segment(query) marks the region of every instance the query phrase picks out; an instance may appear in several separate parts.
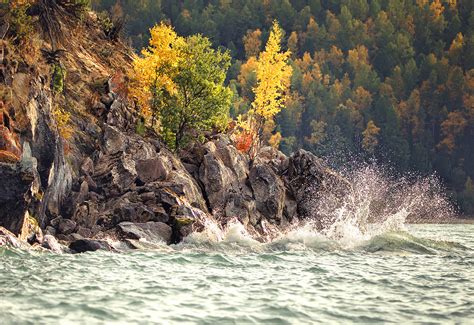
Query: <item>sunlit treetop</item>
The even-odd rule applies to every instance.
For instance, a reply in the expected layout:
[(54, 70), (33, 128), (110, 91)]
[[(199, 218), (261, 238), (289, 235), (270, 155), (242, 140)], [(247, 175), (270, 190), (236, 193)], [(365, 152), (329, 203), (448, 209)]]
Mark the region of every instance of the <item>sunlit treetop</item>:
[(284, 96), (285, 92), (289, 86), (292, 69), (288, 62), (291, 53), (288, 51), (283, 52), (281, 49), (281, 40), (283, 36), (282, 30), (276, 21), (274, 21), (265, 49), (259, 56), (256, 72), (257, 80), (257, 85), (254, 89), (255, 95), (255, 99), (252, 105), (253, 112), (257, 115), (267, 119), (272, 117), (278, 113), (282, 108), (284, 103)]

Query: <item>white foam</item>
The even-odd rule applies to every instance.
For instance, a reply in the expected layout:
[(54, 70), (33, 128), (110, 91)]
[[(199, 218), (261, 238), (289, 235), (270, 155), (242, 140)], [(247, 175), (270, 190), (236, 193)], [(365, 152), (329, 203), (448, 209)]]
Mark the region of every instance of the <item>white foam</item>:
[[(372, 166), (366, 166), (347, 174), (352, 186), (347, 194), (342, 199), (330, 193), (314, 196), (316, 200), (312, 203), (314, 211), (314, 220), (307, 220), (293, 225), (283, 232), (275, 236), (265, 244), (258, 242), (237, 219), (230, 221), (224, 228), (213, 217), (202, 216), (201, 221), (204, 225), (204, 230), (200, 233), (194, 233), (185, 239), (185, 243), (197, 245), (208, 244), (233, 244), (254, 249), (265, 247), (271, 249), (333, 249), (337, 248), (350, 249), (357, 247), (375, 237), (388, 232), (406, 231), (405, 224), (408, 217), (428, 215), (432, 218), (439, 219), (451, 214), (453, 210), (448, 200), (443, 193), (440, 183), (435, 177), (415, 178), (411, 181), (406, 178), (394, 179), (390, 177), (379, 168)], [(325, 221), (321, 230), (321, 220)], [(315, 187), (315, 192), (320, 189)]]

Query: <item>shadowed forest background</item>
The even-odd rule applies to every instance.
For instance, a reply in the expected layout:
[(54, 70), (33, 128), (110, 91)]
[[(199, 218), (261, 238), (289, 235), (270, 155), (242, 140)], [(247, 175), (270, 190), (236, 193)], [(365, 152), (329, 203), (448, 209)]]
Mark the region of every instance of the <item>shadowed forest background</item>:
[(247, 111), (253, 99), (252, 89), (257, 81), (254, 70), (258, 53), (263, 49), (273, 20), (277, 18), (285, 32), (283, 45), (292, 52), (291, 62), (293, 74), (285, 109), (281, 111), (266, 134), (272, 137), (269, 142), (287, 154), (301, 147), (324, 157), (330, 157), (334, 163), (375, 159), (392, 166), (399, 172), (413, 172), (424, 175), (436, 172), (443, 180), (462, 210), (468, 214), (474, 214), (474, 57), (474, 2), (470, 0), (197, 0), (92, 0), (93, 9), (107, 11), (112, 20), (125, 19), (125, 37), (138, 51), (148, 43), (149, 29), (159, 21), (170, 22), (180, 35), (189, 35), (199, 33), (210, 38), (215, 47), (223, 47), (230, 50), (233, 62), (226, 79), (234, 94), (231, 115), (236, 116)]

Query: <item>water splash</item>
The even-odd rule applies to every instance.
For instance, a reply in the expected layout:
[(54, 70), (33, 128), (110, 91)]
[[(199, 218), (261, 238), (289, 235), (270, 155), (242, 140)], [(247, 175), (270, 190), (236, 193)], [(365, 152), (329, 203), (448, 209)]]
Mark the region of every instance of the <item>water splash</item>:
[(321, 232), (329, 238), (341, 241), (347, 244), (355, 241), (366, 240), (380, 234), (392, 231), (406, 231), (405, 225), (407, 221), (416, 222), (424, 221), (437, 222), (453, 217), (454, 209), (444, 191), (440, 181), (434, 176), (424, 177), (417, 177), (410, 175), (396, 179), (382, 169), (372, 165), (363, 167), (359, 169), (345, 173), (347, 178), (351, 182), (351, 186), (343, 198), (329, 194), (318, 196), (314, 202), (315, 218), (326, 221)]
[(453, 216), (454, 210), (439, 181), (435, 176), (425, 177), (416, 177), (409, 175), (396, 179), (381, 168), (372, 165), (344, 172), (351, 185), (343, 197), (330, 193), (318, 193), (311, 202), (314, 212), (314, 217), (306, 220), (299, 221), (281, 231), (278, 235), (264, 243), (252, 233), (236, 219), (229, 221), (224, 227), (212, 217), (201, 218), (205, 230), (199, 233), (194, 233), (185, 239), (183, 245), (209, 245), (214, 247), (220, 244), (250, 248), (254, 250), (281, 250), (320, 249), (324, 250), (347, 249), (370, 247), (369, 251), (378, 250), (378, 243), (386, 243), (387, 248), (391, 248), (395, 239), (404, 243), (409, 247), (416, 246), (424, 253), (432, 250), (415, 245), (405, 226), (407, 221), (428, 220), (432, 222), (441, 221)]

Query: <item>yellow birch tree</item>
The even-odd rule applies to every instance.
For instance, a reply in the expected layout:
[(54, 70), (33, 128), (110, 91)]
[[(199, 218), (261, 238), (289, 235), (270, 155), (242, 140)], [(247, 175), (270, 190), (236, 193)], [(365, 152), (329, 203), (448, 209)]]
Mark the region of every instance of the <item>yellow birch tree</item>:
[(281, 111), (284, 106), (285, 94), (290, 84), (290, 80), (292, 73), (292, 69), (288, 62), (291, 54), (290, 51), (282, 51), (281, 46), (281, 41), (283, 36), (283, 32), (277, 21), (274, 21), (264, 51), (259, 54), (256, 66), (256, 75), (257, 83), (253, 90), (255, 97), (247, 116), (248, 122), (251, 126), (253, 133), (252, 149), (256, 151), (261, 142), (264, 126), (267, 121), (273, 121), (274, 116)]
[(156, 99), (160, 97), (156, 93), (161, 89), (165, 89), (168, 93), (172, 94), (176, 92), (176, 86), (173, 80), (176, 70), (182, 59), (182, 53), (178, 49), (184, 45), (185, 41), (183, 37), (178, 36), (172, 27), (162, 23), (150, 29), (151, 36), (149, 46), (141, 51), (142, 56), (135, 56), (133, 63), (133, 70), (131, 74), (131, 81), (130, 94), (137, 102), (143, 115), (154, 124), (155, 122), (157, 111), (161, 104)]

